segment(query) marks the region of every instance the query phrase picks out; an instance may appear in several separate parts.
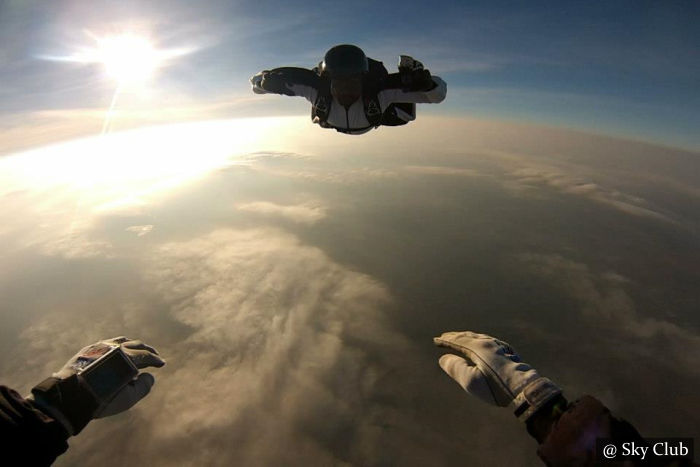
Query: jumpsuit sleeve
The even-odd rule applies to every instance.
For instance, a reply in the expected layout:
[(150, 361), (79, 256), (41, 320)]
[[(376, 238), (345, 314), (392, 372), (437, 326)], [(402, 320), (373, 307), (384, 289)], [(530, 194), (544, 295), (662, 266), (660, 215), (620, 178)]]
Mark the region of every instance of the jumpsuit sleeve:
[(0, 464), (9, 465), (16, 461), (18, 465), (51, 465), (57, 457), (66, 451), (68, 447), (67, 440), (69, 435), (61, 424), (35, 407), (31, 400), (25, 399), (15, 391), (5, 386), (0, 386), (0, 445), (2, 449), (0, 453)]
[[(546, 465), (554, 467), (575, 465), (580, 466), (592, 466), (600, 464), (600, 460), (596, 459), (596, 438), (607, 438), (617, 442), (632, 441), (641, 447), (649, 444), (630, 423), (613, 415), (600, 401), (588, 394), (569, 404), (561, 395), (544, 406), (527, 421), (527, 432), (536, 439), (539, 444), (537, 454)], [(624, 464), (614, 462), (608, 465), (664, 467), (692, 467), (697, 465), (687, 458), (657, 457), (644, 461), (638, 460), (629, 460)]]
[(265, 70), (254, 76), (259, 77), (263, 77), (257, 91), (259, 93), (270, 93), (291, 96), (297, 96), (304, 97), (308, 100), (313, 103), (316, 98), (319, 80), (318, 75), (313, 71), (305, 68), (289, 67), (282, 67), (269, 70)]
[[(405, 91), (400, 87), (398, 83), (383, 90), (378, 93), (378, 97), (381, 107), (385, 108), (392, 103), (440, 103), (445, 99), (447, 92), (447, 85), (439, 76), (431, 76), (434, 86), (430, 89), (426, 91)], [(390, 74), (390, 79), (396, 80)]]

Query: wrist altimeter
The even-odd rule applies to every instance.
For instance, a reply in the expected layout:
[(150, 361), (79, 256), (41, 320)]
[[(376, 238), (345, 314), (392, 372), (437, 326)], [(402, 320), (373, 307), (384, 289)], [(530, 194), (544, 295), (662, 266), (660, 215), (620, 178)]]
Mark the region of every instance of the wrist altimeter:
[(37, 403), (51, 411), (56, 410), (70, 422), (73, 434), (77, 434), (92, 418), (99, 407), (108, 402), (127, 384), (138, 375), (138, 370), (127, 355), (121, 350), (120, 346), (101, 342), (85, 348), (77, 355), (72, 360), (64, 369), (71, 373), (68, 377), (62, 378), (54, 376), (46, 379), (31, 390)]
[(76, 370), (76, 374), (87, 384), (101, 402), (109, 401), (120, 389), (138, 375), (138, 370), (129, 357), (124, 353), (119, 345), (103, 343), (99, 343), (89, 347), (77, 357), (70, 366)]

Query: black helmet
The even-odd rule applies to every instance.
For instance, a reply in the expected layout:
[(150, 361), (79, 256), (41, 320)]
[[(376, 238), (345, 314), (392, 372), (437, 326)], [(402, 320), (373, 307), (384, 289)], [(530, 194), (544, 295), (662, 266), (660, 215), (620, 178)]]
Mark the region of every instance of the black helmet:
[(333, 78), (345, 77), (355, 75), (363, 74), (368, 72), (369, 66), (367, 58), (363, 51), (357, 46), (346, 44), (342, 44), (332, 48), (325, 54), (323, 62), (321, 64), (321, 73), (326, 74)]

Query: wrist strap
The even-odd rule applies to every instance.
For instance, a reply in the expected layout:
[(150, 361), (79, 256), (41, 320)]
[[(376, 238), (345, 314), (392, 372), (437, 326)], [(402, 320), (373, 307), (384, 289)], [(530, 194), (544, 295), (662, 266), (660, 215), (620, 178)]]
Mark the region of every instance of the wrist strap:
[(514, 415), (522, 421), (526, 421), (540, 408), (546, 404), (549, 400), (562, 393), (560, 388), (547, 378), (542, 377), (528, 384), (516, 397), (513, 402), (514, 408)]
[(66, 428), (72, 436), (78, 434), (92, 418), (99, 405), (97, 398), (78, 375), (74, 374), (65, 379), (51, 377), (44, 380), (32, 389), (35, 401), (40, 408), (44, 408), (49, 414), (55, 410), (71, 424)]

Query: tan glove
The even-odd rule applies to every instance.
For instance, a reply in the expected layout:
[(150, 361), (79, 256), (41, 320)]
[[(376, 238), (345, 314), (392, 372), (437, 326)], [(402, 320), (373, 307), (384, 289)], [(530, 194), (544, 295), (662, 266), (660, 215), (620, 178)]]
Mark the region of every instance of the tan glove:
[(516, 416), (524, 422), (549, 400), (561, 393), (561, 389), (548, 379), (539, 375), (537, 371), (522, 361), (509, 344), (490, 336), (469, 331), (447, 332), (433, 339), (436, 345), (448, 348), (464, 355), (445, 354), (439, 360), (440, 367), (466, 391), (487, 403), (503, 407), (511, 405)]

